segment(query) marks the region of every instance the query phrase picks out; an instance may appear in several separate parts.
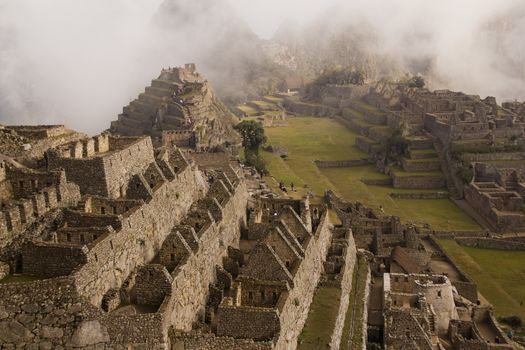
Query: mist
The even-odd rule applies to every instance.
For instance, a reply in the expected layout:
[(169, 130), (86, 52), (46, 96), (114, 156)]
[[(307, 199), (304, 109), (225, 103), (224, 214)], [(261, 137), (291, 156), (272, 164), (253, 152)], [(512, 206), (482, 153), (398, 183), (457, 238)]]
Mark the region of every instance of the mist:
[(191, 2), (176, 0), (0, 0), (0, 124), (36, 124), (59, 123), (75, 129), (93, 134), (108, 128), (110, 121), (116, 119), (123, 106), (138, 95), (163, 68), (194, 61), (222, 96), (245, 87), (240, 82), (249, 78), (251, 66), (267, 64), (258, 48), (258, 38), (270, 39), (284, 20), (292, 20), (294, 34), (308, 38), (316, 32), (322, 32), (322, 40), (328, 40), (347, 30), (349, 24), (366, 27), (373, 31), (373, 42), (364, 46), (374, 55), (386, 57), (406, 71), (426, 74), (431, 87), (463, 90), (469, 93), (495, 96), (500, 100), (525, 98), (525, 3), (521, 0), (479, 1), (469, 0), (455, 1), (385, 0), (323, 1), (287, 0), (196, 0)]

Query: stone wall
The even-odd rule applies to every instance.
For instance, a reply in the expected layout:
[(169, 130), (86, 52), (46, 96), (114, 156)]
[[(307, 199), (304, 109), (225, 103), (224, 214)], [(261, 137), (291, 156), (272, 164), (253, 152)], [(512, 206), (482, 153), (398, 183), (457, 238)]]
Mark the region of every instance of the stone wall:
[(378, 143), (366, 137), (361, 136), (357, 136), (355, 140), (356, 147), (365, 152), (369, 154), (374, 153), (374, 152), (378, 146)]
[(78, 346), (91, 345), (108, 340), (107, 332), (99, 327), (100, 332), (91, 332), (85, 336), (90, 337), (89, 341), (77, 330), (84, 319), (92, 316), (90, 307), (79, 300), (74, 287), (74, 282), (70, 277), (22, 283), (0, 284), (0, 343), (7, 347), (15, 348), (15, 345), (25, 344), (30, 348), (50, 349), (54, 349), (58, 346)]
[(433, 192), (429, 193), (425, 192), (420, 192), (422, 193), (390, 193), (390, 197), (396, 199), (407, 199), (428, 200), (441, 199), (445, 199), (449, 198), (448, 193), (446, 192)]
[[(154, 189), (154, 195), (141, 208), (130, 211), (127, 216), (122, 218), (122, 229), (113, 235), (109, 235), (90, 249), (87, 255), (87, 262), (75, 274), (80, 294), (85, 296), (95, 305), (100, 305), (103, 296), (108, 289), (120, 287), (123, 282), (136, 267), (147, 262), (151, 261), (174, 225), (182, 220), (192, 204), (199, 196), (202, 189), (198, 180), (199, 174), (189, 166), (178, 173), (173, 181), (163, 183)], [(94, 280), (91, 276), (99, 276)]]
[(327, 216), (327, 211), (325, 211), (315, 234), (305, 251), (305, 256), (299, 268), (294, 276), (294, 287), (290, 292), (280, 312), (281, 331), (275, 345), (275, 349), (280, 350), (292, 350), (296, 348), (298, 338), (306, 321), (314, 293), (323, 269), (323, 264), (325, 260), (332, 237), (332, 226)]
[(367, 262), (366, 266), (367, 270), (366, 275), (365, 288), (363, 297), (363, 301), (358, 301), (363, 303), (363, 307), (362, 328), (361, 326), (362, 332), (361, 339), (362, 349), (360, 350), (367, 350), (368, 328), (368, 312), (370, 299), (371, 285), (372, 275), (370, 266)]
[(223, 259), (228, 256), (228, 247), (239, 247), (240, 229), (246, 219), (246, 212), (247, 192), (244, 182), (241, 182), (235, 192), (223, 208), (223, 220), (212, 224), (207, 230), (200, 235), (198, 249), (188, 259), (185, 264), (174, 270), (171, 275), (173, 276), (172, 291), (174, 297), (171, 313), (167, 315), (167, 319), (177, 330), (191, 331), (192, 324), (204, 315), (204, 311), (209, 291), (208, 286), (214, 283), (216, 276), (216, 266), (221, 266)]
[(7, 263), (0, 261), (0, 281), (5, 278), (5, 277), (9, 275), (10, 271), (10, 265)]
[(330, 343), (330, 348), (333, 350), (338, 350), (340, 346), (342, 335), (349, 304), (349, 296), (352, 290), (356, 286), (353, 286), (353, 274), (357, 260), (357, 250), (354, 239), (351, 233), (348, 238), (348, 245), (346, 248), (345, 263), (341, 273), (342, 277), (341, 282), (341, 295), (338, 313), (335, 324)]
[(428, 176), (400, 176), (393, 174), (393, 184), (394, 188), (417, 189), (431, 189), (442, 188), (446, 186), (445, 180), (442, 175)]
[(461, 245), (478, 248), (487, 249), (510, 250), (515, 251), (525, 251), (525, 242), (518, 242), (504, 239), (486, 238), (462, 237), (456, 237), (455, 240)]
[(56, 244), (58, 243), (49, 244), (45, 242), (37, 243), (29, 243), (23, 247), (22, 251), (23, 273), (30, 276), (51, 278), (52, 277), (66, 276), (72, 273), (74, 269), (87, 262), (87, 248), (80, 246), (73, 246), (66, 244)]
[(236, 339), (228, 337), (218, 337), (210, 333), (196, 333), (192, 334), (182, 333), (176, 333), (172, 338), (172, 349), (175, 350), (240, 350), (271, 350), (273, 347), (270, 342), (256, 342), (252, 340), (242, 339)]
[(445, 261), (452, 265), (457, 271), (460, 277), (460, 280), (451, 280), (452, 285), (457, 289), (458, 293), (470, 301), (475, 303), (478, 299), (477, 286), (459, 267), (448, 254), (438, 241), (432, 236), (428, 236), (430, 242), (439, 252), (443, 257)]
[(47, 151), (48, 168), (52, 170), (61, 168), (65, 169), (68, 181), (71, 181), (79, 185), (82, 194), (90, 194), (113, 198), (118, 198), (124, 196), (129, 181), (134, 175), (143, 173), (150, 164), (154, 161), (154, 157), (152, 143), (150, 137), (128, 138), (117, 138), (109, 137), (109, 152), (97, 154), (91, 157), (82, 157), (76, 158), (60, 154), (58, 150)]
[(402, 166), (405, 171), (410, 172), (424, 172), (437, 171), (441, 170), (440, 162), (438, 159), (434, 159), (416, 160), (409, 160), (403, 157), (402, 162)]
[(442, 122), (438, 121), (436, 116), (431, 115), (427, 114), (424, 118), (424, 125), (426, 130), (427, 130), (434, 136), (441, 140), (444, 144), (448, 144), (450, 140), (451, 126)]
[(479, 162), (491, 161), (510, 160), (508, 161), (517, 160), (525, 160), (525, 153), (521, 152), (516, 152), (512, 153), (463, 153), (460, 157), (462, 161), (470, 163), (471, 162)]
[(360, 159), (358, 160), (351, 160), (329, 161), (325, 161), (315, 160), (314, 162), (318, 168), (322, 169), (323, 168), (334, 168), (353, 167), (367, 165), (369, 164), (368, 160), (364, 159)]
[(392, 179), (390, 178), (386, 178), (382, 179), (363, 179), (360, 181), (367, 185), (384, 185), (391, 186), (392, 184)]
[[(53, 179), (46, 177), (43, 184), (36, 182), (39, 175), (35, 178), (31, 178), (22, 177), (22, 180), (17, 181), (13, 180), (17, 184), (9, 187), (19, 187), (16, 191), (17, 196), (24, 196), (15, 203), (8, 201), (4, 208), (0, 212), (0, 248), (7, 246), (11, 242), (24, 232), (32, 224), (40, 217), (53, 210), (59, 208), (76, 205), (80, 198), (80, 194), (79, 187), (75, 184), (66, 182), (63, 172), (59, 172), (51, 176)], [(34, 191), (29, 191), (21, 190), (20, 181), (27, 184)], [(15, 172), (10, 175), (13, 176), (20, 173)], [(39, 189), (39, 185), (44, 187)]]
[(257, 340), (263, 340), (267, 341), (273, 339), (275, 334), (279, 334), (279, 331), (283, 331), (280, 325), (280, 316), (277, 310), (273, 308), (264, 308), (260, 307), (227, 305), (225, 298), (219, 308), (217, 316), (219, 326), (217, 332), (219, 336), (234, 334), (239, 338), (247, 338)]
[(283, 104), (286, 110), (297, 114), (311, 116), (320, 116), (318, 117), (332, 116), (337, 114), (338, 110), (332, 107), (325, 106), (321, 105), (308, 103), (304, 102), (294, 101), (290, 99), (285, 99)]

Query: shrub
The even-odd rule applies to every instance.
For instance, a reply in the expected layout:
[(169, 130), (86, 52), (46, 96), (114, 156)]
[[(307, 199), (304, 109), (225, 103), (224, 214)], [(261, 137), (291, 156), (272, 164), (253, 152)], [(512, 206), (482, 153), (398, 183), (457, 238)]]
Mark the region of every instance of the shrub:
[(518, 316), (513, 315), (513, 316), (498, 317), (498, 321), (502, 323), (506, 324), (513, 328), (520, 328), (523, 326), (523, 322), (521, 318)]

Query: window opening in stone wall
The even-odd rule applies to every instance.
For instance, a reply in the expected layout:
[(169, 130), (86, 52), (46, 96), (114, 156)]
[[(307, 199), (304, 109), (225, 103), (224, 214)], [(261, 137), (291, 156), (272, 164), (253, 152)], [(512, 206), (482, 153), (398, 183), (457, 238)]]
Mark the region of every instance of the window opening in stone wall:
[(265, 300), (265, 292), (263, 291), (260, 292), (261, 300)]
[(101, 214), (103, 214), (104, 216), (105, 212), (105, 207), (101, 207), (100, 210)]
[(48, 208), (50, 207), (50, 203), (49, 194), (46, 192), (44, 192), (45, 207)]
[(83, 243), (85, 242), (85, 238), (84, 234), (80, 234), (80, 242)]
[(113, 214), (117, 214), (117, 207), (115, 206), (112, 207)]
[(175, 254), (171, 253), (173, 254), (170, 254), (170, 259), (171, 261), (175, 261)]
[(12, 230), (13, 232), (13, 222), (11, 220), (11, 216), (7, 215), (5, 217), (5, 222), (7, 226), (7, 231), (11, 232)]
[(20, 189), (24, 189), (24, 181), (19, 181), (19, 185)]
[(253, 293), (251, 292), (248, 293), (248, 298), (249, 300), (253, 300)]
[(113, 251), (114, 248), (113, 243), (110, 239), (110, 246)]
[(24, 208), (21, 204), (19, 207), (20, 211), (20, 215), (21, 223), (23, 224), (27, 223), (26, 217), (26, 213)]
[(71, 242), (71, 234), (69, 233), (68, 232), (66, 236), (67, 238), (67, 242)]

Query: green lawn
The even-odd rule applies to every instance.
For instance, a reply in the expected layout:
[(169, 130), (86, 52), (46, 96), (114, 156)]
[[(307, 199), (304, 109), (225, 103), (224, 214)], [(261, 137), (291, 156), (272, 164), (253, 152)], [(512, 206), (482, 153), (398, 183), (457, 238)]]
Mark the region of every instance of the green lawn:
[(268, 95), (270, 96), (265, 96), (265, 98), (269, 100), (274, 102), (274, 104), (276, 104), (280, 102), (283, 102), (284, 100), (284, 98), (276, 96), (272, 96)]
[(259, 107), (259, 108), (263, 110), (268, 109), (275, 108), (276, 106), (265, 101), (257, 100), (259, 101), (252, 101), (252, 103), (253, 103)]
[(410, 177), (414, 176), (416, 177), (437, 176), (443, 176), (442, 172), (438, 171), (418, 172), (408, 172), (398, 167), (394, 167), (390, 170), (397, 176), (402, 177)]
[[(392, 199), (389, 194), (395, 192), (426, 192), (421, 190), (411, 190), (395, 189), (390, 186), (371, 186), (363, 184), (362, 179), (383, 179), (389, 177), (376, 171), (373, 165), (348, 168), (320, 169), (312, 162), (316, 160), (335, 160), (360, 159), (368, 156), (354, 146), (356, 134), (336, 121), (326, 118), (293, 117), (287, 119), (287, 126), (283, 127), (267, 128), (266, 133), (271, 144), (285, 146), (288, 150), (288, 159), (284, 160), (270, 153), (263, 152), (263, 156), (267, 163), (268, 169), (277, 182), (282, 181), (288, 187), (292, 181), (300, 190), (295, 194), (299, 197), (309, 191), (313, 192), (318, 198), (322, 197), (326, 189), (332, 189), (351, 201), (359, 201), (373, 208), (383, 207), (387, 213), (400, 216), (404, 220), (419, 223), (428, 223), (438, 230), (454, 229), (459, 230), (478, 230), (479, 226), (467, 215), (448, 199), (436, 200), (410, 200)], [(277, 189), (277, 183), (268, 181), (269, 185)]]
[[(437, 230), (480, 230), (479, 225), (451, 201), (447, 199), (424, 200), (402, 199), (392, 199), (390, 193), (433, 192), (437, 190), (425, 190), (395, 189), (390, 186), (366, 185), (360, 179), (389, 178), (377, 172), (374, 166), (360, 166), (362, 167), (345, 168), (323, 169), (323, 173), (330, 181), (341, 195), (348, 200), (361, 202), (375, 209), (382, 206), (386, 213), (399, 216), (404, 222), (413, 222), (420, 225), (427, 223)], [(448, 191), (443, 188), (443, 192)]]
[(258, 112), (253, 108), (246, 105), (239, 105), (238, 108), (239, 109), (245, 113), (250, 116), (256, 115)]
[(312, 350), (329, 349), (329, 344), (334, 328), (339, 308), (341, 293), (341, 289), (334, 287), (328, 287), (320, 286), (316, 291), (312, 302), (306, 323), (298, 340), (297, 350)]
[(364, 108), (364, 109), (377, 114), (381, 114), (385, 115), (386, 113), (386, 112), (371, 105), (363, 101), (357, 100), (355, 100), (354, 103), (358, 105), (362, 108)]
[(481, 294), (493, 305), (498, 316), (503, 316), (516, 315), (525, 320), (525, 252), (521, 251), (511, 251), (465, 247), (458, 244), (453, 239), (439, 240), (443, 247), (460, 267), (465, 272), (475, 281)]

